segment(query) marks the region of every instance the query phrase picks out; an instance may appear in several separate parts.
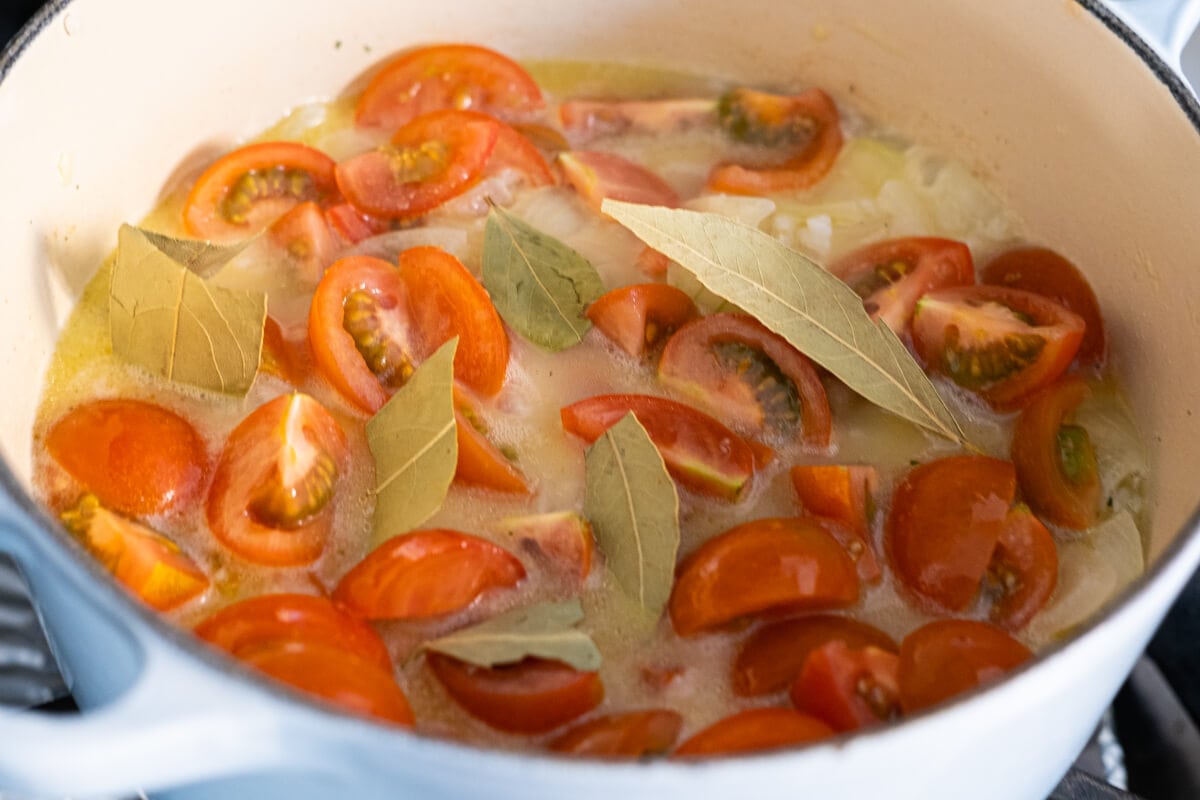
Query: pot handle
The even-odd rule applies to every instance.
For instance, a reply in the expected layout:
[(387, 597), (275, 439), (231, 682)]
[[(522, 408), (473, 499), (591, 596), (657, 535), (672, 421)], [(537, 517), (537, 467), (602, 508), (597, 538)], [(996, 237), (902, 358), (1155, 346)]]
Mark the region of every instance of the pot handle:
[[(1109, 0), (1108, 6), (1167, 62), (1170, 67), (1191, 80), (1184, 52), (1185, 48), (1200, 22), (1200, 0)], [(1198, 73), (1195, 77), (1200, 78), (1200, 71), (1192, 70)]]

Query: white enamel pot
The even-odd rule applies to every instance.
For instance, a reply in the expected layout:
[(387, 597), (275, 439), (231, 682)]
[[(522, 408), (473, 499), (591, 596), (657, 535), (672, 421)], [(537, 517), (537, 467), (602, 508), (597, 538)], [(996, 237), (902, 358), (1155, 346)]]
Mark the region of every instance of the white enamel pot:
[[(6, 256), (0, 275), (0, 380), (4, 384), (0, 445), (0, 549), (14, 555), (28, 579), (57, 656), (84, 713), (76, 719), (0, 713), (0, 788), (19, 795), (82, 796), (170, 790), (189, 797), (590, 798), (864, 797), (1042, 799), (1062, 776), (1178, 591), (1200, 561), (1196, 512), (1200, 469), (1200, 108), (1160, 59), (1097, 1), (879, 0), (586, 0), (420, 3), (403, 0), (76, 0), (51, 4), (5, 55), (0, 93), (0, 236)], [(521, 57), (565, 57), (662, 63), (764, 83), (799, 80), (816, 85), (918, 139), (955, 153), (986, 178), (1024, 221), (1033, 240), (1049, 243), (1087, 267), (1109, 322), (1115, 360), (1150, 445), (1153, 515), (1149, 573), (1075, 636), (994, 687), (872, 733), (800, 750), (704, 763), (595, 764), (483, 751), (392, 730), (317, 707), (209, 652), (125, 598), (29, 498), (30, 430), (45, 366), (72, 295), (112, 247), (119, 222), (139, 219), (153, 204), (164, 179), (198, 148), (225, 146), (264, 127), (292, 104), (337, 93), (373, 62), (414, 42), (476, 40)], [(1195, 15), (1193, 3), (1124, 0), (1177, 63), (1182, 45), (1172, 25)]]

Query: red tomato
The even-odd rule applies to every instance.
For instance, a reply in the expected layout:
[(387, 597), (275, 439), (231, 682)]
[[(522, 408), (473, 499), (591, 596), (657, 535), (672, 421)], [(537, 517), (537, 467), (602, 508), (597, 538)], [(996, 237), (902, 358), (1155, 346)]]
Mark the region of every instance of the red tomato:
[(225, 155), (209, 167), (195, 182), (184, 205), (183, 219), (188, 232), (195, 236), (216, 241), (230, 241), (248, 238), (266, 228), (273, 221), (300, 202), (311, 201), (324, 205), (333, 202), (339, 194), (334, 177), (335, 163), (327, 155), (305, 145), (292, 142), (265, 142), (248, 145)]
[(265, 320), (260, 368), (297, 388), (303, 387), (311, 371), (311, 357), (307, 337), (298, 340), (287, 337), (279, 323), (271, 316)]
[(871, 524), (869, 518), (873, 513), (877, 474), (873, 466), (799, 465), (792, 468), (790, 475), (802, 508), (806, 513), (834, 520), (847, 527), (854, 535), (848, 552), (856, 563), (860, 580), (877, 581), (882, 575), (871, 540)]
[(830, 271), (849, 285), (864, 301), (865, 308), (874, 319), (881, 319), (899, 336), (907, 330), (918, 300), (929, 291), (960, 286), (969, 286), (975, 283), (974, 263), (969, 248), (960, 241), (928, 237), (910, 237), (874, 243), (843, 257), (830, 267)]
[(674, 755), (678, 757), (706, 756), (776, 749), (821, 740), (834, 735), (834, 731), (823, 722), (811, 716), (790, 709), (776, 708), (755, 708), (729, 716), (698, 732), (677, 748)]
[(391, 143), (338, 163), (335, 173), (338, 188), (350, 203), (361, 212), (374, 216), (395, 219), (411, 219), (422, 215), (464, 192), (480, 180), (496, 146), (500, 124), (488, 117), (456, 111), (436, 111), (416, 118), (397, 131)]
[(515, 664), (489, 668), (474, 666), (437, 652), (428, 652), (426, 657), (429, 667), (451, 697), (470, 714), (497, 729), (520, 734), (535, 734), (547, 732), (579, 717), (599, 705), (604, 695), (604, 687), (597, 673), (577, 670), (562, 662), (531, 657)]
[(839, 641), (854, 649), (868, 646), (895, 653), (897, 645), (885, 632), (851, 617), (817, 614), (772, 623), (759, 629), (743, 643), (733, 665), (732, 684), (735, 693), (740, 696), (771, 694), (785, 690), (800, 672), (809, 654), (815, 649), (831, 641)]
[(512, 60), (494, 51), (474, 45), (453, 44), (424, 47), (408, 51), (392, 61), (374, 77), (358, 101), (355, 118), (359, 125), (395, 129), (426, 113), (441, 109), (474, 109), (505, 119), (526, 116), (541, 109), (544, 104), (540, 90), (530, 75)]
[(831, 98), (820, 89), (810, 89), (797, 96), (779, 96), (747, 89), (735, 89), (722, 98), (718, 111), (722, 127), (733, 139), (774, 149), (786, 149), (792, 153), (782, 164), (756, 165), (725, 164), (717, 166), (709, 175), (707, 188), (712, 191), (736, 194), (762, 195), (810, 188), (826, 175), (836, 160), (843, 142), (838, 111)]
[(886, 528), (886, 545), (892, 565), (900, 582), (919, 597), (937, 608), (955, 611), (964, 609), (975, 597), (1007, 520), (1016, 490), (1015, 470), (1010, 462), (981, 456), (957, 456), (931, 461), (910, 471), (895, 489)]
[(46, 435), (45, 444), (48, 452), (63, 468), (106, 506), (130, 515), (140, 516), (184, 509), (198, 496), (207, 461), (204, 443), (188, 421), (174, 412), (150, 403), (128, 399), (109, 399), (89, 402), (76, 407), (55, 422)]
[(742, 616), (777, 610), (814, 610), (852, 605), (858, 600), (859, 587), (854, 565), (837, 541), (813, 518), (754, 519), (707, 540), (680, 564), (668, 607), (675, 631), (684, 637), (723, 624)]
[(1028, 660), (1032, 655), (1028, 649), (1000, 629), (986, 623), (966, 620), (940, 620), (928, 624), (909, 634), (900, 646), (899, 685), (901, 706), (906, 713), (912, 713), (1001, 678), (1005, 673)]
[(1101, 487), (1094, 448), (1087, 430), (1071, 423), (1070, 417), (1091, 391), (1080, 377), (1066, 377), (1031, 398), (1016, 422), (1011, 453), (1023, 495), (1036, 512), (1054, 524), (1069, 528), (1083, 530), (1095, 524), (1101, 500)]
[(355, 244), (369, 238), (394, 230), (394, 221), (363, 213), (349, 203), (344, 202), (329, 207), (325, 212), (327, 222), (331, 229), (347, 244)]
[[(490, 175), (498, 174), (507, 169), (521, 173), (530, 186), (537, 187), (553, 185), (557, 182), (554, 173), (535, 145), (524, 135), (516, 129), (497, 121), (498, 130), (496, 143), (485, 172)], [(486, 117), (482, 114), (473, 114), (477, 117)]]
[(267, 236), (273, 245), (285, 254), (291, 270), (291, 275), (301, 284), (308, 287), (315, 287), (327, 267), (333, 262), (337, 248), (333, 233), (326, 221), (325, 212), (315, 202), (307, 201), (296, 206), (279, 217), (268, 229)]
[(560, 410), (564, 429), (590, 443), (594, 442), (610, 427), (632, 411), (658, 448), (671, 475), (684, 486), (702, 494), (736, 500), (755, 472), (756, 454), (747, 442), (714, 419), (682, 403), (648, 395), (602, 395), (583, 400)]
[(667, 274), (671, 261), (668, 257), (660, 252), (649, 247), (644, 247), (639, 254), (636, 261), (636, 265), (641, 272), (651, 278), (662, 279)]
[(1022, 504), (1010, 511), (988, 569), (989, 576), (998, 593), (991, 612), (991, 621), (1010, 631), (1017, 631), (1024, 627), (1049, 599), (1057, 583), (1058, 568), (1057, 549), (1053, 537), (1042, 523)]
[(331, 531), (339, 477), (345, 471), (350, 453), (346, 437), (337, 421), (315, 400), (301, 393), (277, 397), (252, 412), (230, 433), (217, 466), (207, 499), (206, 516), (213, 535), (233, 552), (254, 563), (278, 566), (305, 564), (319, 558)]
[(593, 209), (600, 212), (602, 202), (605, 198), (634, 203), (673, 207), (677, 207), (681, 201), (675, 191), (655, 173), (617, 154), (603, 151), (573, 151), (558, 154), (557, 161), (567, 181)]
[(665, 753), (675, 744), (682, 726), (682, 717), (676, 712), (664, 708), (603, 716), (575, 726), (549, 743), (550, 750), (579, 756), (637, 758)]
[(1085, 365), (1103, 363), (1106, 354), (1107, 344), (1102, 313), (1094, 292), (1083, 274), (1068, 260), (1054, 251), (1039, 247), (1021, 247), (1002, 254), (994, 259), (984, 268), (981, 277), (983, 283), (1033, 292), (1053, 300), (1083, 318), (1087, 326), (1077, 356), (1078, 362)]
[(454, 397), (458, 459), (455, 479), (461, 482), (512, 494), (528, 494), (532, 491), (523, 474), (487, 437), (487, 430), (467, 393), (456, 385), (454, 391)]
[(817, 448), (829, 447), (832, 419), (824, 387), (809, 360), (782, 338), (748, 315), (729, 313), (716, 313), (694, 320), (680, 328), (668, 341), (660, 360), (658, 374), (663, 384), (701, 403), (710, 411), (736, 428), (758, 432), (768, 427), (796, 429), (806, 445)]
[(694, 302), (680, 289), (661, 283), (624, 286), (607, 292), (588, 307), (587, 315), (595, 327), (627, 353), (635, 357), (641, 356), (671, 335), (677, 328), (699, 315)]
[(844, 641), (834, 640), (814, 649), (808, 656), (790, 691), (791, 700), (797, 709), (824, 721), (837, 731), (846, 732), (888, 721), (899, 715), (898, 657), (895, 653), (874, 647), (851, 648)]
[(573, 511), (566, 511), (512, 518), (504, 521), (504, 527), (507, 533), (514, 541), (518, 551), (532, 558), (541, 565), (546, 572), (577, 586), (582, 584), (590, 572), (593, 558), (594, 540), (591, 525), (581, 514)]
[(520, 561), (505, 550), (480, 537), (445, 529), (430, 529), (392, 537), (370, 553), (341, 579), (334, 593), (334, 600), (352, 612), (368, 619), (417, 619), (449, 614), (467, 607), (486, 592), (516, 586), (526, 575)]
[(1040, 295), (996, 286), (971, 286), (929, 292), (918, 303), (912, 323), (913, 344), (927, 368), (945, 375), (959, 385), (981, 395), (997, 409), (1017, 408), (1027, 396), (1057, 379), (1070, 364), (1077, 351), (1085, 329), (1084, 319)]

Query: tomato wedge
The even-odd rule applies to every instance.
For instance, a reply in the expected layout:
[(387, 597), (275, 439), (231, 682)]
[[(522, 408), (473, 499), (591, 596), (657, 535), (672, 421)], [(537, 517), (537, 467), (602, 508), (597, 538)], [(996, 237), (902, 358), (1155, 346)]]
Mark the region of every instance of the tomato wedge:
[(1040, 392), (1029, 401), (1018, 419), (1014, 432), (1011, 453), (1023, 495), (1036, 512), (1054, 524), (1078, 530), (1086, 529), (1095, 524), (1100, 506), (1101, 488), (1095, 452), (1087, 430), (1072, 423), (1071, 416), (1091, 392), (1085, 380), (1075, 376), (1068, 376)]
[(327, 267), (334, 261), (337, 245), (322, 208), (315, 202), (307, 201), (297, 205), (278, 218), (267, 230), (267, 237), (274, 246), (286, 256), (290, 273), (300, 284), (310, 288), (316, 286)]
[(658, 448), (671, 475), (684, 486), (699, 493), (735, 501), (753, 476), (756, 463), (755, 452), (746, 441), (714, 419), (682, 403), (647, 395), (602, 395), (583, 400), (561, 409), (562, 424), (566, 431), (592, 443), (610, 427), (632, 411)]
[(680, 328), (668, 341), (660, 360), (658, 374), (664, 385), (699, 402), (710, 412), (737, 429), (759, 432), (767, 428), (788, 430), (795, 429), (805, 444), (815, 448), (826, 448), (830, 442), (832, 419), (824, 387), (809, 360), (782, 338), (748, 315), (731, 313), (716, 313), (694, 320)]
[(505, 119), (526, 117), (544, 107), (540, 89), (530, 75), (514, 61), (492, 50), (474, 45), (450, 44), (418, 48), (407, 52), (392, 61), (372, 79), (360, 98), (356, 108), (356, 120), (359, 125), (395, 129), (426, 113), (441, 109), (472, 109)]
[(260, 564), (280, 566), (310, 563), (320, 556), (331, 531), (340, 475), (346, 470), (350, 453), (347, 439), (338, 422), (317, 401), (304, 394), (296, 393), (275, 398), (248, 415), (228, 436), (215, 472), (206, 505), (207, 520), (213, 535), (229, 549), (245, 559)]
[(594, 326), (631, 356), (640, 357), (673, 334), (677, 328), (699, 315), (695, 303), (680, 289), (660, 283), (624, 286), (607, 292), (589, 306), (586, 313)]
[(346, 244), (355, 244), (364, 240), (393, 230), (396, 224), (392, 220), (378, 217), (362, 212), (349, 203), (343, 202), (327, 208), (325, 214), (328, 225)]
[(791, 687), (790, 696), (797, 709), (824, 721), (837, 731), (844, 732), (878, 724), (898, 717), (900, 712), (898, 679), (899, 659), (895, 653), (871, 646), (851, 648), (844, 641), (834, 640), (814, 649), (808, 656), (800, 673)]
[(351, 612), (368, 619), (419, 619), (449, 614), (467, 607), (488, 591), (513, 587), (526, 576), (520, 561), (505, 550), (480, 537), (445, 529), (431, 529), (395, 536), (376, 548), (342, 578), (334, 592), (333, 599)]
[(665, 753), (675, 744), (682, 726), (682, 717), (676, 712), (664, 708), (603, 716), (578, 725), (553, 740), (549, 745), (550, 750), (579, 756), (637, 758)]
[(263, 340), (260, 369), (297, 388), (303, 387), (311, 372), (311, 353), (306, 336), (302, 333), (301, 338), (295, 339), (285, 335), (282, 327), (275, 318), (268, 316), (264, 325)]
[(906, 332), (919, 299), (929, 291), (960, 286), (969, 286), (975, 283), (975, 268), (970, 249), (962, 242), (942, 238), (924, 237), (910, 237), (876, 242), (839, 259), (829, 270), (844, 281), (863, 299), (865, 308), (873, 319), (881, 319), (899, 336)]
[(107, 507), (130, 515), (141, 516), (185, 509), (197, 498), (206, 469), (207, 459), (204, 443), (190, 422), (174, 412), (155, 404), (131, 399), (108, 399), (89, 402), (76, 407), (56, 421), (46, 434), (45, 446), (55, 461)]
[(183, 220), (189, 233), (200, 238), (223, 242), (245, 239), (263, 230), (284, 213), (302, 202), (313, 201), (322, 206), (337, 200), (338, 191), (335, 179), (335, 162), (323, 153), (305, 145), (292, 142), (265, 142), (245, 146), (223, 156), (210, 166), (195, 182), (184, 205)]
[(518, 551), (532, 558), (549, 574), (575, 586), (581, 585), (591, 571), (594, 549), (594, 540), (591, 525), (581, 514), (573, 511), (565, 511), (512, 518), (503, 521), (504, 531), (514, 542)]
[(674, 629), (681, 636), (691, 635), (744, 616), (769, 611), (815, 610), (849, 606), (858, 600), (859, 586), (854, 565), (839, 543), (815, 519), (799, 517), (754, 520), (728, 530), (706, 541), (680, 564), (668, 606)]
[(776, 749), (821, 740), (834, 735), (834, 731), (825, 723), (809, 715), (789, 709), (777, 708), (756, 708), (734, 714), (719, 721), (695, 734), (676, 749), (674, 755), (678, 757), (706, 756)]
[(513, 664), (488, 668), (472, 665), (437, 652), (428, 652), (426, 658), (430, 669), (452, 698), (470, 714), (497, 729), (515, 733), (534, 734), (547, 732), (581, 716), (597, 706), (603, 700), (604, 688), (598, 673), (577, 670), (562, 662), (532, 657)]
[(726, 94), (719, 102), (718, 111), (721, 126), (733, 140), (761, 146), (786, 153), (781, 162), (770, 164), (725, 164), (717, 166), (709, 175), (707, 187), (711, 191), (735, 194), (762, 195), (809, 188), (822, 179), (832, 167), (841, 149), (843, 141), (838, 111), (830, 96), (818, 89), (810, 89), (797, 96), (779, 96), (740, 87)]
[[(493, 175), (510, 169), (521, 174), (530, 186), (537, 187), (554, 185), (557, 181), (554, 173), (539, 150), (529, 138), (516, 129), (499, 121), (494, 121), (497, 126), (497, 140), (492, 154), (486, 168), (486, 174)], [(483, 114), (473, 113), (468, 116), (487, 117)]]
[(994, 286), (974, 286), (939, 290), (927, 294), (918, 302), (912, 325), (913, 345), (927, 368), (945, 375), (957, 384), (980, 395), (999, 410), (1015, 408), (1032, 393), (1054, 381), (1068, 368), (1077, 351), (1086, 328), (1082, 318), (1054, 302), (1031, 292)]
[(991, 621), (1007, 630), (1016, 631), (1024, 627), (1050, 598), (1057, 583), (1058, 569), (1057, 547), (1051, 534), (1026, 506), (1020, 505), (1010, 511), (988, 569), (988, 576), (997, 596), (991, 611)]
[(934, 705), (971, 689), (997, 680), (1033, 656), (1029, 650), (999, 628), (982, 622), (963, 620), (940, 620), (928, 624), (909, 634), (900, 645), (899, 686), (901, 706), (906, 713), (911, 713)]
[(849, 552), (856, 563), (860, 580), (877, 581), (882, 574), (871, 540), (871, 518), (874, 514), (874, 495), (878, 480), (875, 468), (869, 466), (799, 465), (792, 468), (790, 475), (802, 508), (806, 513), (834, 520), (848, 528), (854, 535)]
[(557, 160), (566, 180), (594, 210), (599, 212), (604, 198), (643, 204), (676, 207), (681, 203), (674, 189), (655, 173), (617, 154), (605, 151), (572, 151), (558, 154)]
[(455, 477), (456, 481), (512, 494), (529, 494), (531, 489), (523, 474), (487, 437), (487, 429), (467, 392), (456, 384), (454, 391), (454, 398), (458, 460)]

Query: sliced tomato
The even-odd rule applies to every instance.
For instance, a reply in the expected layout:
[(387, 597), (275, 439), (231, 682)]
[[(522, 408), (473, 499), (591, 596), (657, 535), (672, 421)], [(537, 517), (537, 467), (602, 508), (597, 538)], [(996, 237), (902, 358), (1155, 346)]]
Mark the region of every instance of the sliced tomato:
[[(496, 144), (485, 171), (488, 175), (498, 174), (506, 170), (512, 170), (522, 174), (529, 186), (538, 187), (554, 185), (557, 181), (554, 173), (541, 153), (531, 140), (515, 128), (497, 121), (498, 128)], [(472, 116), (483, 117), (486, 115), (476, 113)]]
[(335, 162), (323, 153), (305, 145), (293, 142), (266, 142), (248, 145), (225, 155), (214, 163), (196, 180), (185, 203), (182, 217), (188, 232), (197, 237), (222, 242), (247, 238), (263, 230), (284, 213), (302, 202), (313, 201), (321, 205), (331, 204), (339, 197), (335, 177)]
[(436, 111), (416, 118), (398, 130), (390, 143), (339, 163), (335, 171), (337, 186), (348, 201), (362, 213), (390, 219), (411, 219), (422, 215), (464, 192), (480, 180), (496, 145), (501, 124), (485, 116), (455, 111)]
[(1058, 568), (1057, 547), (1051, 534), (1026, 506), (1019, 505), (1010, 511), (988, 569), (988, 576), (997, 596), (991, 611), (991, 621), (1009, 631), (1021, 630), (1046, 603), (1052, 595), (1057, 582)]
[(789, 709), (777, 708), (756, 708), (737, 713), (721, 720), (695, 734), (676, 749), (674, 755), (678, 757), (693, 757), (770, 750), (817, 741), (834, 735), (834, 731), (825, 723), (809, 715)]
[(666, 753), (675, 743), (682, 727), (682, 718), (677, 712), (666, 709), (655, 709), (602, 716), (575, 726), (549, 743), (549, 750), (574, 755), (607, 758), (638, 758)]
[(566, 180), (594, 210), (600, 211), (604, 198), (628, 202), (669, 207), (676, 207), (681, 203), (678, 195), (661, 177), (636, 163), (614, 153), (603, 151), (573, 151), (559, 154), (557, 160)]
[(456, 385), (454, 391), (454, 398), (458, 460), (455, 478), (459, 482), (513, 494), (530, 494), (531, 488), (518, 467), (488, 439), (487, 429), (472, 400), (464, 389)]
[(869, 466), (811, 465), (799, 465), (792, 468), (790, 475), (802, 508), (806, 513), (834, 520), (847, 527), (854, 535), (849, 554), (855, 560), (860, 580), (877, 581), (882, 573), (871, 540), (871, 518), (874, 514), (874, 495), (878, 481), (876, 468)]
[(1078, 530), (1089, 528), (1096, 523), (1100, 505), (1101, 488), (1095, 451), (1087, 430), (1072, 423), (1072, 414), (1091, 393), (1087, 383), (1079, 377), (1069, 375), (1035, 395), (1026, 405), (1018, 419), (1014, 432), (1011, 453), (1023, 495), (1037, 513), (1054, 524)]
[(642, 249), (637, 258), (636, 265), (643, 274), (649, 277), (661, 280), (667, 275), (671, 260), (664, 254), (647, 246)]
[(338, 422), (317, 401), (304, 394), (296, 393), (275, 398), (248, 415), (228, 436), (207, 497), (206, 516), (213, 535), (233, 552), (254, 563), (277, 566), (304, 564), (316, 560), (322, 552), (331, 531), (340, 475), (346, 471), (350, 454), (348, 442)]
[(814, 185), (830, 171), (841, 149), (843, 141), (838, 110), (830, 97), (820, 89), (811, 89), (795, 96), (780, 96), (743, 88), (728, 92), (719, 102), (718, 111), (721, 126), (732, 139), (782, 153), (769, 163), (718, 165), (709, 176), (707, 186), (712, 191), (735, 194), (762, 195), (805, 189)]
[(874, 725), (896, 718), (900, 713), (898, 677), (899, 659), (896, 653), (871, 646), (854, 649), (841, 640), (833, 640), (811, 651), (790, 690), (790, 696), (796, 708), (826, 722), (836, 731), (844, 732)]
[(830, 267), (830, 271), (845, 282), (863, 299), (865, 308), (873, 319), (881, 319), (899, 336), (906, 332), (919, 299), (932, 290), (973, 285), (975, 281), (974, 262), (969, 248), (964, 243), (950, 239), (927, 237), (909, 237), (878, 242), (862, 248), (840, 259)]
[(830, 442), (832, 419), (824, 387), (810, 361), (782, 338), (748, 315), (731, 313), (716, 313), (694, 320), (680, 328), (668, 341), (660, 360), (658, 374), (663, 384), (697, 401), (719, 418), (736, 428), (756, 432), (768, 429), (794, 430), (807, 446), (824, 449)]
[(594, 540), (591, 525), (581, 514), (573, 511), (565, 511), (506, 519), (502, 525), (508, 536), (512, 538), (518, 551), (529, 556), (539, 563), (545, 571), (575, 585), (581, 585), (590, 572), (593, 558)]
[(594, 326), (631, 356), (639, 357), (665, 340), (679, 327), (699, 315), (695, 303), (680, 289), (661, 283), (627, 285), (607, 292), (589, 306), (586, 313)]
[(909, 634), (900, 645), (899, 684), (901, 706), (907, 714), (936, 704), (981, 685), (993, 682), (1032, 657), (1030, 650), (996, 626), (981, 622), (964, 620), (940, 620), (928, 624)]
[(531, 144), (540, 152), (555, 153), (569, 149), (570, 145), (560, 130), (543, 124), (514, 122), (511, 127)]
[(449, 44), (424, 47), (408, 51), (387, 64), (371, 81), (359, 99), (356, 110), (356, 120), (359, 125), (395, 129), (426, 113), (441, 109), (477, 110), (503, 119), (524, 118), (544, 107), (540, 89), (530, 75), (516, 63), (502, 54), (476, 45)]
[(476, 666), (437, 652), (428, 652), (426, 658), (430, 669), (453, 699), (470, 714), (495, 728), (513, 733), (532, 734), (548, 732), (581, 716), (597, 706), (603, 700), (604, 688), (597, 672), (577, 670), (563, 662), (531, 657), (514, 664), (488, 668)]
[(480, 537), (447, 529), (431, 529), (395, 536), (376, 548), (343, 577), (334, 592), (334, 600), (353, 613), (368, 619), (419, 619), (449, 614), (467, 607), (487, 592), (516, 586), (526, 575), (520, 561), (505, 550)]
[(777, 693), (788, 688), (800, 672), (809, 654), (815, 649), (831, 641), (841, 641), (851, 648), (873, 647), (889, 652), (896, 652), (898, 646), (885, 632), (853, 618), (822, 614), (817, 614), (772, 623), (760, 628), (743, 643), (734, 662), (731, 678), (734, 691), (738, 696), (752, 696)]
[(975, 286), (939, 290), (927, 294), (918, 302), (912, 325), (913, 344), (928, 369), (945, 375), (957, 384), (977, 393), (999, 410), (1015, 408), (1032, 393), (1056, 380), (1067, 368), (1076, 354), (1086, 327), (1082, 318), (1054, 302), (1031, 292), (994, 286)]
[(982, 283), (1029, 291), (1051, 299), (1083, 318), (1086, 328), (1077, 356), (1079, 363), (1085, 365), (1103, 363), (1108, 349), (1102, 313), (1095, 294), (1087, 280), (1074, 264), (1053, 250), (1040, 247), (1021, 247), (1004, 253), (989, 262), (980, 275)]
[(308, 287), (315, 287), (327, 267), (334, 261), (337, 245), (322, 208), (315, 202), (307, 201), (297, 205), (278, 218), (268, 229), (266, 235), (273, 245), (284, 254), (290, 268), (290, 274), (301, 284)]
[(559, 106), (559, 118), (564, 129), (578, 142), (628, 133), (647, 133), (657, 135), (667, 135), (705, 127), (714, 127), (718, 121), (717, 103), (709, 98), (623, 101), (583, 100), (567, 100)]
[(329, 207), (325, 212), (327, 222), (331, 229), (347, 244), (355, 244), (369, 238), (380, 235), (394, 229), (395, 223), (391, 220), (371, 215), (360, 211), (351, 204), (343, 202)]
[(109, 399), (88, 402), (76, 407), (56, 421), (46, 434), (45, 446), (55, 461), (107, 507), (130, 515), (141, 516), (185, 509), (198, 497), (208, 461), (203, 441), (190, 422), (174, 412), (155, 404), (131, 399)]
[(859, 584), (853, 563), (838, 542), (813, 518), (758, 519), (732, 528), (706, 541), (680, 564), (668, 606), (674, 629), (682, 637), (724, 624), (739, 617), (771, 611), (816, 610), (849, 606), (858, 600)]
[(267, 372), (297, 388), (302, 387), (306, 382), (311, 371), (311, 353), (308, 343), (307, 336), (297, 339), (285, 335), (282, 327), (275, 318), (268, 316), (264, 325), (263, 340), (260, 369)]
[(671, 475), (684, 486), (699, 493), (734, 500), (738, 498), (754, 474), (756, 453), (746, 441), (714, 419), (682, 403), (647, 395), (602, 395), (583, 400), (560, 410), (564, 430), (592, 443), (629, 413), (633, 413), (660, 451)]

